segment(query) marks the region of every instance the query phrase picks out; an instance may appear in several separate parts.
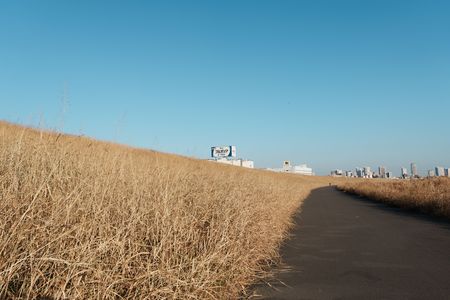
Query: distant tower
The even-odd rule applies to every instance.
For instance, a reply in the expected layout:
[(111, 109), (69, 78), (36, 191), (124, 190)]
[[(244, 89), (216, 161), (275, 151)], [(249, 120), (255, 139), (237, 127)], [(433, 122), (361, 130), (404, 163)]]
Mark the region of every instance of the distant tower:
[(416, 177), (418, 176), (417, 167), (415, 163), (411, 163), (411, 177)]
[(379, 169), (379, 176), (382, 178), (386, 178), (386, 167), (384, 166), (379, 166), (378, 171)]
[(437, 166), (439, 167), (435, 167), (435, 176), (445, 176), (445, 169), (443, 167)]
[(404, 179), (408, 177), (408, 172), (407, 168), (402, 167), (401, 170), (401, 177)]
[(370, 167), (363, 167), (364, 177), (368, 178), (372, 178), (372, 174), (371, 169)]
[(291, 162), (289, 161), (284, 161), (283, 164), (283, 171), (286, 172), (290, 172), (292, 169)]

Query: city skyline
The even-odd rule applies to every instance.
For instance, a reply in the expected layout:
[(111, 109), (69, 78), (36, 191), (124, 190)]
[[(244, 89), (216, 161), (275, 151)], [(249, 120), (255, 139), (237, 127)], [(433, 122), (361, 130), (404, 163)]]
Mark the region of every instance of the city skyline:
[(330, 172), (332, 176), (362, 177), (371, 178), (415, 178), (435, 176), (440, 177), (450, 177), (450, 167), (436, 166), (432, 168), (424, 170), (422, 173), (418, 171), (417, 164), (413, 162), (410, 165), (410, 170), (406, 167), (400, 167), (399, 176), (396, 176), (397, 172), (393, 171), (385, 166), (378, 166), (376, 171), (371, 171), (371, 166), (357, 167), (353, 169), (334, 169)]

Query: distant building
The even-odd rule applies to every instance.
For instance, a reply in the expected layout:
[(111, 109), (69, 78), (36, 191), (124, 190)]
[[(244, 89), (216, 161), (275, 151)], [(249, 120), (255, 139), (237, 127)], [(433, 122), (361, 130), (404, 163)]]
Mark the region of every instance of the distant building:
[(236, 146), (218, 146), (214, 147), (211, 147), (211, 157), (210, 161), (225, 164), (242, 167), (249, 168), (254, 168), (254, 162), (250, 160), (241, 159), (237, 159), (236, 156)]
[(339, 169), (338, 169), (331, 171), (331, 176), (338, 177), (339, 177), (343, 176), (343, 171)]
[(418, 173), (416, 164), (415, 163), (411, 163), (411, 177), (418, 177)]
[(300, 164), (302, 165), (293, 166), (291, 172), (296, 174), (305, 175), (311, 176), (314, 175), (312, 168), (309, 167), (305, 164)]
[(364, 174), (363, 171), (363, 169), (361, 168), (357, 168), (355, 169), (356, 177), (362, 178)]
[(370, 167), (364, 167), (363, 170), (363, 174), (365, 178), (372, 178), (372, 174), (371, 169)]
[(402, 167), (401, 170), (401, 177), (404, 179), (408, 177), (408, 172), (407, 168)]
[(254, 161), (250, 160), (241, 160), (241, 166), (247, 168), (252, 168), (253, 170), (254, 166)]
[(435, 175), (435, 171), (433, 170), (428, 170), (428, 177), (434, 177)]
[(210, 160), (219, 163), (225, 164), (242, 167), (249, 168), (254, 168), (254, 161), (241, 159), (231, 159), (223, 158), (219, 158), (215, 160)]
[(283, 165), (282, 171), (284, 172), (288, 172), (292, 169), (291, 162), (289, 161), (285, 161), (284, 160)]
[(345, 174), (346, 177), (353, 177), (353, 172), (351, 171), (346, 171)]
[(450, 168), (446, 168), (445, 171), (445, 175), (448, 177), (450, 177)]
[(443, 167), (437, 166), (439, 167), (435, 167), (435, 176), (445, 176), (445, 171)]
[(268, 170), (276, 172), (283, 172), (297, 174), (302, 175), (306, 175), (310, 176), (314, 175), (313, 170), (313, 169), (309, 167), (305, 164), (298, 165), (296, 166), (291, 165), (291, 161), (284, 161), (283, 164), (282, 168), (280, 168), (266, 169)]
[(386, 172), (385, 174), (385, 178), (391, 179), (394, 178), (393, 173), (391, 172)]
[(382, 178), (386, 178), (386, 167), (384, 166), (379, 166), (378, 170), (379, 172), (379, 176)]

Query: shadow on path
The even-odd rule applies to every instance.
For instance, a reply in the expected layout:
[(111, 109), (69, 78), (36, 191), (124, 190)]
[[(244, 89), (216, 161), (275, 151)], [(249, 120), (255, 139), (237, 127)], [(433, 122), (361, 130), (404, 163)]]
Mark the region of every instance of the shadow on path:
[(430, 222), (449, 230), (450, 230), (450, 220), (447, 218), (436, 216), (429, 214), (421, 212), (417, 209), (411, 208), (401, 208), (397, 206), (388, 204), (375, 200), (362, 196), (346, 193), (342, 191), (337, 190), (337, 191), (346, 195), (356, 201), (360, 202), (364, 202), (368, 205), (374, 208), (382, 210), (386, 212), (390, 213), (404, 217), (415, 218), (425, 222)]
[(407, 211), (363, 198), (338, 191), (333, 187), (315, 189), (302, 206), (302, 211), (295, 216), (296, 225), (291, 232), (291, 237), (284, 245), (281, 250), (284, 265), (277, 269), (275, 277), (267, 283), (262, 283), (255, 286), (251, 299), (449, 299), (450, 291), (450, 221), (443, 219), (439, 219), (420, 213)]

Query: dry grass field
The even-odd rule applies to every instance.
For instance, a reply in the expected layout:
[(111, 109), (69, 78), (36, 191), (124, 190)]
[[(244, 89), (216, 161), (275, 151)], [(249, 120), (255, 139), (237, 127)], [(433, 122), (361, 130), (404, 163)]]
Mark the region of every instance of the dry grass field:
[(445, 178), (441, 177), (437, 178), (416, 180), (403, 180), (395, 181), (391, 180), (387, 181), (375, 180), (353, 181), (339, 184), (338, 188), (346, 192), (363, 196), (377, 200), (400, 207), (417, 210), (434, 215), (450, 218), (450, 178)]
[(0, 122), (0, 298), (31, 299), (42, 297), (50, 299), (81, 299), (126, 298), (229, 299), (244, 295), (246, 287), (266, 274), (267, 266), (278, 260), (278, 249), (290, 226), (291, 217), (312, 188), (328, 183), (328, 179), (313, 178), (245, 169), (97, 141), (91, 139), (36, 130)]

